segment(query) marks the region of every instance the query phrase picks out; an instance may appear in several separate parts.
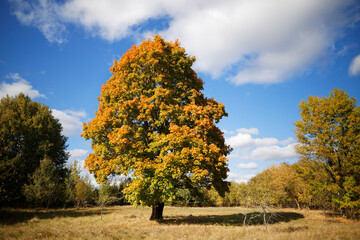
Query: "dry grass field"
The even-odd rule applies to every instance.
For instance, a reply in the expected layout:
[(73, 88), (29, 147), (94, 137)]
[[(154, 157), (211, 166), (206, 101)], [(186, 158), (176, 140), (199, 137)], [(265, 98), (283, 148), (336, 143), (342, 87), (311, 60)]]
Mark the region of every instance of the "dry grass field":
[(164, 220), (160, 222), (148, 221), (152, 209), (148, 208), (135, 208), (131, 206), (116, 206), (105, 209), (102, 221), (100, 217), (100, 208), (94, 208), (82, 209), (78, 211), (74, 209), (42, 210), (36, 210), (4, 209), (0, 210), (0, 239), (127, 239), (231, 239), (318, 239), (360, 239), (360, 222), (329, 215), (322, 211), (314, 211), (286, 209), (275, 210), (278, 216), (268, 227), (265, 232), (260, 218), (254, 219), (244, 228), (242, 224), (244, 209), (237, 207), (197, 208), (175, 207), (164, 207)]

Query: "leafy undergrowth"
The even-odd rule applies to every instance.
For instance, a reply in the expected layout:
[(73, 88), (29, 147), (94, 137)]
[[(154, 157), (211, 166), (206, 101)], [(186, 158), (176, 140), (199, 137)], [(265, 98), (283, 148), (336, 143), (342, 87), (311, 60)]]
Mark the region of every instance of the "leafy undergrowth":
[(237, 207), (200, 208), (170, 207), (164, 207), (164, 220), (160, 222), (148, 221), (151, 212), (151, 208), (136, 208), (129, 206), (118, 206), (108, 208), (104, 212), (102, 221), (100, 217), (100, 209), (96, 208), (59, 210), (34, 210), (6, 209), (0, 210), (0, 239), (287, 239), (360, 239), (360, 221), (350, 221), (340, 217), (335, 217), (320, 211), (313, 211), (286, 209), (275, 210), (276, 216), (268, 226), (265, 232), (260, 218), (250, 218), (257, 215), (257, 210), (247, 210), (249, 222), (243, 227), (243, 216), (244, 209)]

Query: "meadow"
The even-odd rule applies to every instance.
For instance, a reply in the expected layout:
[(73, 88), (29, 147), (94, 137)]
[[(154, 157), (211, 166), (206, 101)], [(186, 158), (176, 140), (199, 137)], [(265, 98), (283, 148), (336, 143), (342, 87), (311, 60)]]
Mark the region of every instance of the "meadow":
[(251, 219), (244, 228), (243, 223), (243, 213), (248, 212), (248, 220), (256, 213), (258, 209), (246, 209), (239, 207), (210, 207), (206, 208), (184, 207), (164, 207), (164, 220), (160, 222), (148, 220), (152, 210), (146, 207), (114, 206), (105, 209), (101, 220), (99, 208), (73, 209), (43, 209), (39, 210), (31, 209), (0, 209), (0, 239), (167, 239), (287, 239), (360, 239), (360, 222), (349, 220), (323, 211), (284, 209), (273, 210), (277, 215), (268, 226), (266, 232), (260, 218)]

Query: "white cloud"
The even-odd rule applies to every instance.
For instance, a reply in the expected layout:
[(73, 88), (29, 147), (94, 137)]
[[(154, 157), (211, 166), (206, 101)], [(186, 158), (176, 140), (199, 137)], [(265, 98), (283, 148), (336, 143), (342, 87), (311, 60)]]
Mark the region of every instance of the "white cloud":
[(85, 118), (87, 115), (85, 111), (78, 111), (68, 110), (64, 110), (65, 113), (72, 116), (80, 118)]
[(278, 139), (274, 138), (254, 138), (249, 134), (247, 134), (239, 132), (237, 135), (230, 137), (226, 139), (226, 143), (230, 145), (231, 147), (236, 148), (248, 148), (257, 146), (261, 146), (279, 144), (280, 142)]
[(40, 97), (46, 98), (45, 94), (40, 94), (38, 90), (33, 89), (32, 85), (27, 81), (18, 74), (20, 73), (10, 73), (5, 77), (14, 81), (11, 83), (2, 82), (0, 86), (0, 98), (5, 97), (8, 95), (11, 97), (13, 97), (19, 94), (19, 93), (23, 93), (27, 95), (31, 98), (35, 98)]
[(238, 167), (240, 169), (254, 169), (258, 168), (258, 165), (254, 162), (251, 162), (247, 163), (242, 163), (238, 164), (237, 168)]
[(224, 134), (228, 134), (229, 132), (229, 131), (225, 129), (221, 129), (221, 130)]
[(294, 138), (290, 137), (288, 139), (280, 141), (280, 144), (283, 145), (288, 145), (294, 143), (295, 143), (296, 140)]
[[(257, 130), (245, 129), (238, 129), (237, 135), (226, 138), (226, 143), (230, 145), (234, 150), (228, 158), (234, 159), (249, 160), (255, 161), (276, 160), (280, 160), (291, 159), (296, 158), (295, 146), (296, 144), (294, 138), (290, 137), (284, 140), (280, 140), (276, 138), (254, 138), (251, 134), (243, 133), (241, 132), (252, 132), (252, 134), (258, 134), (259, 132), (257, 128), (251, 128)], [(239, 164), (238, 167), (243, 169), (255, 167), (254, 163), (249, 163), (245, 164)]]
[(349, 68), (349, 73), (352, 77), (353, 76), (359, 75), (360, 71), (360, 55), (357, 56), (353, 59), (351, 64)]
[(263, 160), (261, 161), (270, 160), (283, 160), (290, 159), (298, 157), (297, 156), (295, 149), (296, 142), (288, 145), (284, 147), (280, 147), (275, 145), (273, 146), (266, 146), (257, 148), (252, 151), (248, 157), (249, 159), (256, 160)]
[(250, 129), (245, 128), (242, 128), (235, 130), (240, 133), (248, 134), (252, 134), (256, 135), (259, 134), (259, 130), (256, 128), (248, 128)]
[(111, 41), (123, 38), (136, 33), (131, 28), (151, 18), (156, 18), (160, 16), (164, 16), (166, 14), (165, 5), (167, 5), (166, 1), (157, 1), (159, 0), (150, 1), (145, 0), (135, 1), (101, 0), (103, 1), (93, 0), (84, 1), (80, 0), (71, 0), (73, 1), (68, 1), (63, 5), (62, 10), (63, 17), (67, 20), (81, 25), (94, 34), (98, 35), (107, 40)]
[[(356, 0), (250, 0), (212, 0), (208, 1), (196, 0), (173, 1), (163, 0), (155, 0), (151, 1), (143, 0), (124, 1), (116, 0), (67, 0), (62, 3), (46, 0), (29, 3), (22, 0), (11, 0), (14, 14), (22, 23), (37, 27), (46, 37), (51, 42), (56, 42), (60, 43), (64, 41), (65, 25), (69, 23), (84, 27), (91, 34), (110, 41), (118, 40), (127, 37), (141, 38), (150, 36), (162, 29), (148, 29), (139, 30), (143, 23), (151, 19), (167, 18), (168, 28), (162, 30), (161, 34), (168, 40), (179, 39), (190, 54), (197, 57), (196, 67), (201, 71), (209, 73), (216, 77), (226, 75), (228, 80), (236, 84), (254, 83), (265, 84), (280, 82), (293, 75), (302, 72), (330, 49), (333, 44), (341, 34), (342, 29), (356, 19), (356, 15), (346, 10), (352, 8), (352, 4), (357, 4)], [(228, 70), (234, 70), (229, 75)]]
[(66, 29), (65, 25), (62, 21), (61, 10), (61, 6), (54, 1), (48, 0), (29, 1), (21, 0), (9, 0), (12, 5), (13, 13), (16, 17), (22, 24), (35, 27), (42, 32), (45, 37), (49, 42), (53, 42), (61, 44), (66, 40)]
[(83, 158), (87, 156), (88, 151), (84, 149), (72, 149), (74, 150), (70, 150), (69, 153), (71, 158)]
[(197, 66), (201, 71), (209, 72), (214, 76), (218, 76), (228, 69), (232, 68), (237, 72), (227, 79), (235, 84), (256, 83), (271, 83), (280, 82), (294, 74), (301, 72), (323, 54), (331, 45), (338, 35), (338, 30), (345, 26), (348, 20), (343, 8), (356, 1), (321, 0), (317, 1), (309, 0), (279, 0), (275, 1), (263, 0), (223, 0), (221, 1), (207, 1), (195, 8), (188, 8), (186, 12), (174, 13), (174, 19), (170, 24), (170, 28), (164, 31), (163, 35), (168, 39), (180, 39), (183, 45), (189, 52), (197, 57)]
[(230, 181), (234, 181), (239, 183), (244, 182), (248, 182), (251, 178), (255, 177), (255, 174), (241, 175), (236, 174), (231, 172), (229, 172), (227, 180)]
[(55, 109), (52, 109), (52, 113), (55, 118), (59, 119), (60, 122), (63, 128), (63, 134), (67, 136), (70, 136), (79, 135), (81, 131), (82, 127), (82, 123), (81, 118), (87, 117), (86, 116), (86, 112), (82, 111), (78, 111), (66, 110), (63, 111)]

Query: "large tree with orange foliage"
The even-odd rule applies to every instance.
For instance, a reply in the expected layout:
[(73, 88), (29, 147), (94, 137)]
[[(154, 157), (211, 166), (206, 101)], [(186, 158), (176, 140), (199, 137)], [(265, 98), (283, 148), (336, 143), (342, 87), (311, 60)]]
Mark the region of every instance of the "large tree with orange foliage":
[(205, 97), (202, 92), (203, 88), (203, 82), (192, 68), (195, 58), (188, 56), (178, 42), (173, 43), (164, 41), (162, 37), (157, 35), (152, 39), (144, 41), (138, 46), (134, 46), (124, 54), (120, 60), (115, 62), (111, 69), (112, 77), (103, 85), (99, 99), (99, 107), (95, 117), (88, 124), (84, 124), (82, 136), (87, 139), (91, 139), (94, 153), (89, 154), (85, 163), (90, 172), (94, 174), (98, 182), (104, 182), (110, 174), (121, 174), (131, 176), (132, 180), (124, 190), (127, 200), (136, 205), (144, 205), (151, 206), (153, 210), (150, 219), (155, 220), (162, 219), (164, 202), (173, 198), (179, 188), (190, 188), (204, 186), (213, 186), (222, 195), (228, 190), (227, 175), (228, 170), (226, 157), (232, 149), (224, 143), (223, 134), (216, 125), (222, 117), (227, 115), (223, 104)]

